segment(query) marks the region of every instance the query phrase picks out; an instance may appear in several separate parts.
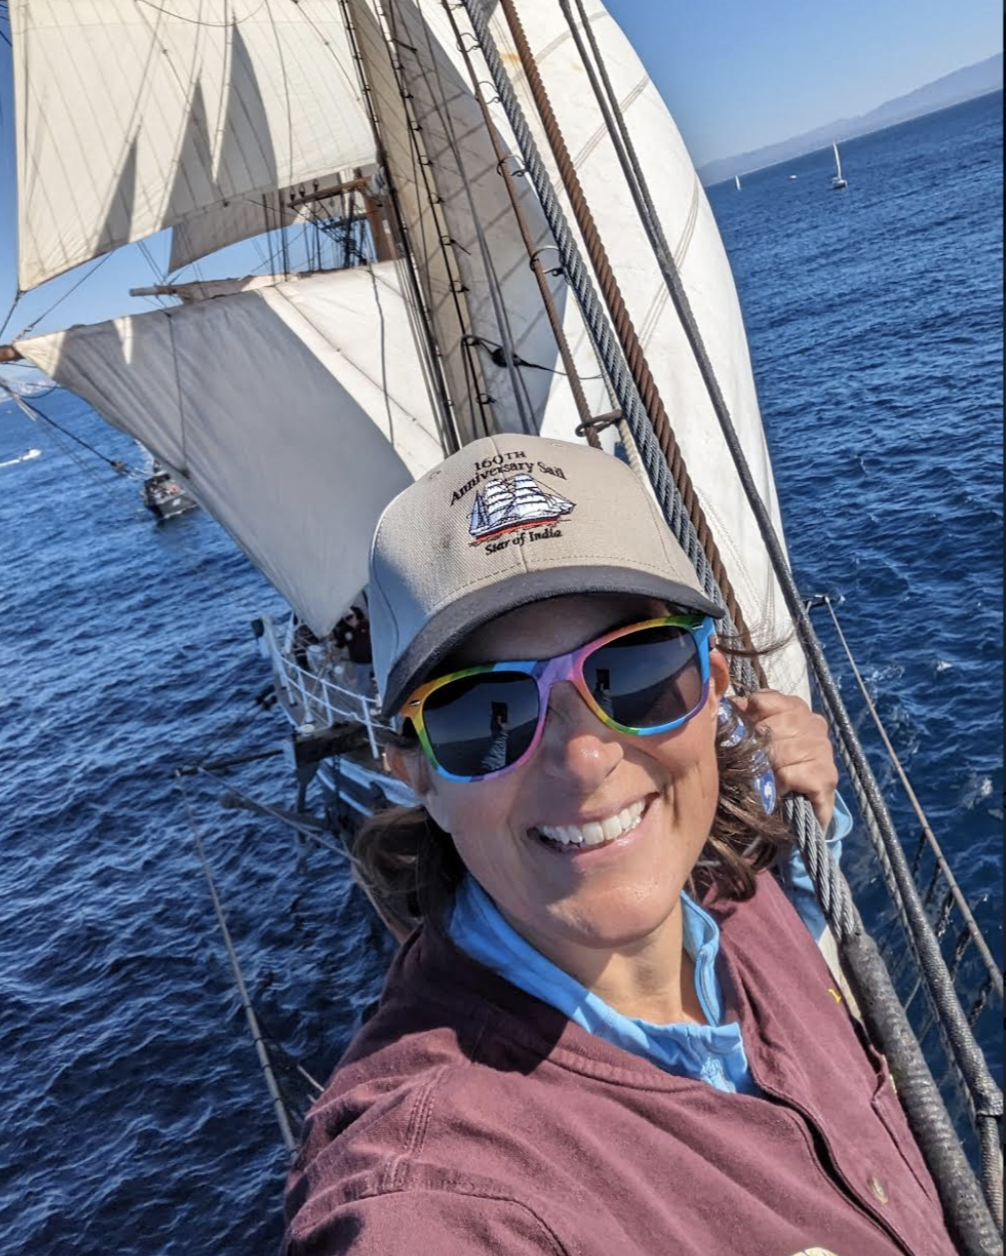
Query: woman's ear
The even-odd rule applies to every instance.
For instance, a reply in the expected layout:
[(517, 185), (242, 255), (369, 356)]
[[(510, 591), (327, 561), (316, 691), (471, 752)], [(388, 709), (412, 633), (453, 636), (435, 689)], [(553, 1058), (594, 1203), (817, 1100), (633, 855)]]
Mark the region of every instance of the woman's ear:
[(411, 749), (392, 746), (386, 749), (385, 754), (389, 769), (395, 777), (411, 789), (419, 802), (434, 822), (446, 832), (450, 832), (449, 823), (449, 814), (445, 807), (441, 793), (436, 788), (437, 779), (431, 769), (428, 761), (420, 748)]
[(408, 749), (393, 745), (386, 748), (385, 755), (390, 773), (412, 790), (421, 802), (429, 792), (431, 785), (431, 776), (428, 763), (425, 756), (419, 748)]
[(710, 669), (711, 689), (715, 695), (717, 704), (724, 697), (731, 683), (731, 679), (729, 665), (724, 655), (718, 649), (714, 648), (710, 652)]

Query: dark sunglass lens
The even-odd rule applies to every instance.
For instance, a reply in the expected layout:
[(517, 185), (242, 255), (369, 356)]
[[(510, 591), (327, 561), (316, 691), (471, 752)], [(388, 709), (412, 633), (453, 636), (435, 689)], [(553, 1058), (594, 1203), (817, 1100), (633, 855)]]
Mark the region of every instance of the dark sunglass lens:
[(702, 674), (699, 650), (694, 638), (686, 629), (673, 626), (658, 626), (620, 638), (596, 651), (584, 664), (584, 679), (599, 707), (617, 723), (629, 728), (644, 730), (661, 727), (687, 715), (697, 709), (702, 697)]
[(454, 681), (435, 691), (424, 703), (424, 717), (427, 735), (439, 765), (452, 775), (472, 778), (491, 774), (515, 763), (530, 747), (536, 731), (539, 713), (539, 698), (536, 680), (524, 674), (500, 672), (482, 674)]

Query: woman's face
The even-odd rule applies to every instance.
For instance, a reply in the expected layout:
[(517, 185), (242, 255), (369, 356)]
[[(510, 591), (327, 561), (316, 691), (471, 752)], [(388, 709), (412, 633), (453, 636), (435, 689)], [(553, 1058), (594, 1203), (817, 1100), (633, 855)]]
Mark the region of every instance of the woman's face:
[[(624, 949), (652, 937), (675, 913), (681, 893), (708, 838), (717, 805), (718, 773), (715, 746), (718, 700), (729, 682), (725, 660), (713, 651), (710, 693), (706, 705), (685, 727), (666, 735), (635, 737), (609, 729), (595, 717), (568, 681), (554, 687), (542, 740), (534, 756), (520, 768), (485, 783), (459, 784), (433, 773), (420, 752), (402, 758), (400, 766), (435, 821), (452, 836), (462, 860), (514, 927), (545, 954), (558, 955), (569, 945), (601, 950)], [(643, 600), (588, 596), (560, 598), (510, 613), (475, 633), (451, 663), (451, 669), (504, 660), (549, 658), (568, 652), (620, 625), (666, 614), (666, 607)], [(639, 823), (624, 835), (573, 853), (543, 840), (540, 830), (635, 819), (641, 811)]]

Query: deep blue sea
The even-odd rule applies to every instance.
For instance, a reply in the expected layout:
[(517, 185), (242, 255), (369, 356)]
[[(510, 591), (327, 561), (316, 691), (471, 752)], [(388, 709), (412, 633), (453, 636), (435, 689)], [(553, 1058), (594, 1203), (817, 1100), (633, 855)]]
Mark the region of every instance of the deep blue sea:
[[(268, 749), (286, 733), (282, 720), (253, 703), (268, 680), (248, 624), (278, 598), (204, 513), (159, 526), (140, 506), (136, 486), (7, 405), (0, 406), (0, 465), (37, 446), (43, 457), (0, 469), (0, 758), (3, 786), (0, 853), (0, 1252), (116, 1256), (272, 1253), (280, 1236), (279, 1204), (286, 1158), (232, 982), (173, 771), (180, 764)], [(820, 153), (711, 190), (741, 292), (795, 567), (804, 590), (842, 597), (842, 619), (924, 803), (997, 952), (1002, 946), (1002, 98), (1001, 93), (844, 146), (849, 191), (830, 192), (831, 153)], [(281, 1052), (324, 1080), (377, 987), (384, 965), (380, 938), (329, 853), (304, 854), (283, 827), (217, 806), (218, 787), (192, 784), (195, 807), (255, 1005)], [(105, 453), (141, 466), (138, 450), (68, 394), (52, 393), (38, 407)], [(293, 782), (279, 762), (244, 768), (233, 780), (249, 793), (292, 806)], [(863, 843), (854, 841), (846, 862), (868, 917), (883, 925), (883, 896)], [(846, 672), (842, 686), (856, 715), (863, 710)]]

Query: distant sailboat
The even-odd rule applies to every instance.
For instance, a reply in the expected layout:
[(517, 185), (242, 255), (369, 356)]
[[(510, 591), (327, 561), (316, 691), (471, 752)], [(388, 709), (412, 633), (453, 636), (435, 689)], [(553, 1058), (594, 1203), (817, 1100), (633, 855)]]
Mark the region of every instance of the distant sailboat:
[(836, 173), (833, 177), (832, 182), (832, 188), (835, 190), (842, 190), (848, 187), (849, 185), (843, 174), (840, 155), (837, 143), (833, 143), (833, 149), (836, 165)]
[(739, 192), (742, 188), (741, 180), (739, 175), (735, 175), (735, 182), (736, 188)]

